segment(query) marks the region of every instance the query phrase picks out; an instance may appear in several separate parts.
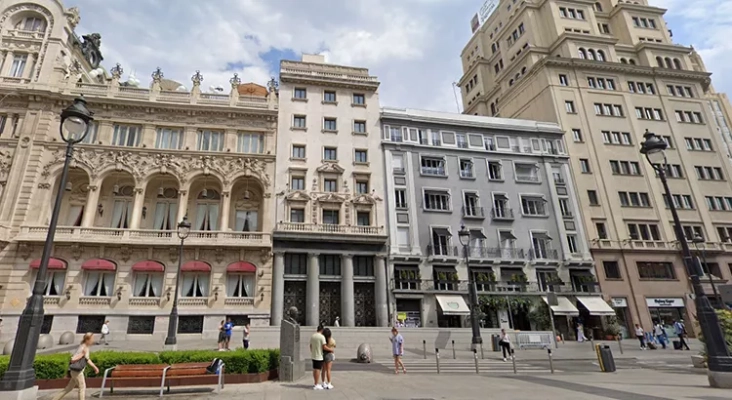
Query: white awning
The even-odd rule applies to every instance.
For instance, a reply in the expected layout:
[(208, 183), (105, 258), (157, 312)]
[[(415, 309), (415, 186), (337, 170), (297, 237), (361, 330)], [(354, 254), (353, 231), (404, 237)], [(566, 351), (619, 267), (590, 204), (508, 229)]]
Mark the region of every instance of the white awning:
[(439, 305), (442, 311), (443, 315), (470, 315), (470, 310), (467, 304), (462, 296), (456, 295), (437, 295), (436, 298)]
[(577, 297), (577, 300), (583, 304), (587, 308), (591, 315), (596, 316), (615, 316), (616, 314), (614, 310), (600, 297)]
[[(551, 306), (554, 315), (565, 316), (579, 316), (579, 310), (565, 297), (556, 296), (559, 304), (555, 306)], [(546, 295), (541, 298), (549, 305)]]

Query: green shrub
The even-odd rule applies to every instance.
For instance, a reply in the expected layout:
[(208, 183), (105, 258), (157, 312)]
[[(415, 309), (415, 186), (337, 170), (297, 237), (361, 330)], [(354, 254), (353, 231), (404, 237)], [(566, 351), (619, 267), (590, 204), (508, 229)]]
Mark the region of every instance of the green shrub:
[[(716, 310), (717, 315), (719, 320), (720, 327), (722, 328), (723, 334), (729, 351), (732, 351), (732, 311), (728, 310)], [(698, 339), (704, 344), (703, 351), (700, 353), (706, 357), (707, 352), (705, 340), (700, 330), (699, 331)], [(698, 319), (696, 322), (698, 328)]]
[[(102, 351), (91, 353), (91, 359), (100, 370), (100, 374), (96, 375), (90, 367), (85, 370), (85, 374), (90, 377), (103, 376), (104, 370), (117, 365), (130, 364), (168, 364), (198, 362), (210, 362), (215, 358), (221, 358), (226, 365), (225, 370), (228, 374), (262, 373), (279, 368), (280, 349), (254, 350), (246, 350), (240, 349), (232, 352), (223, 352), (204, 350), (180, 351), (165, 351), (158, 354), (154, 353)], [(67, 353), (44, 355), (35, 356), (34, 365), (37, 379), (58, 379), (66, 377), (71, 355)], [(9, 356), (0, 356), (0, 380), (8, 368)]]

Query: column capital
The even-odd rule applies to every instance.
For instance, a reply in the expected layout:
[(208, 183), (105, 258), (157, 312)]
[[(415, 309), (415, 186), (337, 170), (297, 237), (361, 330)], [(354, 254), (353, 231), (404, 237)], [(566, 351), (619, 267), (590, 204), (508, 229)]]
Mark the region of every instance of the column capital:
[(309, 252), (307, 253), (308, 257), (319, 257), (320, 255), (320, 253), (318, 252)]
[(287, 251), (278, 249), (279, 250), (272, 250), (273, 254), (276, 256), (283, 256), (287, 253), (285, 252)]
[(345, 259), (348, 258), (352, 259), (354, 256), (354, 254), (352, 253), (344, 253), (340, 255)]

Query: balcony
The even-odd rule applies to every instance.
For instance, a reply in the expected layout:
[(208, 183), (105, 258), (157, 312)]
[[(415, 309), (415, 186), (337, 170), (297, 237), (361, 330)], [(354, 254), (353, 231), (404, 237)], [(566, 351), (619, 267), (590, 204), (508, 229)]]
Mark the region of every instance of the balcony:
[(472, 169), (461, 169), (460, 172), (460, 178), (465, 179), (474, 179), (475, 177), (475, 175)]
[(112, 297), (87, 296), (81, 296), (79, 299), (79, 305), (96, 306), (111, 306)]
[(253, 306), (254, 304), (254, 298), (248, 297), (228, 297), (224, 300), (224, 304), (230, 306)]
[(423, 166), (420, 171), (422, 175), (429, 176), (438, 176), (442, 177), (447, 176), (445, 168), (437, 167), (427, 167)]
[(513, 209), (509, 208), (493, 208), (491, 212), (492, 219), (496, 221), (513, 221), (515, 218)]
[(371, 242), (380, 244), (386, 241), (386, 235), (384, 227), (351, 225), (320, 224), (304, 223), (279, 222), (274, 234), (277, 238), (299, 240), (327, 240), (347, 242), (355, 241), (360, 242)]
[(457, 258), (462, 257), (460, 253), (457, 246), (443, 245), (427, 245), (427, 253), (430, 257), (439, 258)]
[(516, 181), (517, 182), (534, 183), (538, 183), (541, 181), (540, 180), (539, 176), (533, 175), (516, 175), (515, 179)]
[(178, 301), (178, 305), (182, 307), (204, 307), (208, 306), (208, 298), (202, 297), (192, 297), (190, 298), (180, 298)]
[(484, 208), (482, 207), (470, 206), (466, 207), (462, 207), (462, 214), (464, 218), (473, 219), (484, 219), (485, 217), (484, 212)]
[[(391, 279), (390, 286), (395, 293), (452, 293), (467, 294), (469, 289), (470, 282), (466, 280), (451, 280), (445, 281), (432, 279), (410, 280)], [(525, 283), (506, 281), (491, 282), (489, 281), (475, 281), (478, 294), (501, 294), (505, 295), (516, 294), (531, 294), (540, 295), (547, 292), (542, 290), (536, 282)]]
[(529, 251), (529, 259), (533, 261), (541, 260), (548, 261), (559, 261), (559, 256), (558, 251), (554, 249), (545, 249), (541, 250), (531, 249)]
[[(176, 231), (105, 228), (58, 227), (56, 231), (55, 242), (76, 242), (104, 244), (109, 243), (160, 246), (177, 245), (179, 241)], [(189, 236), (186, 240), (186, 245), (237, 247), (270, 247), (272, 242), (270, 233), (255, 232), (213, 231), (191, 231)], [(48, 227), (38, 226), (22, 226), (20, 234), (15, 238), (19, 242), (44, 242), (48, 231)]]
[(139, 307), (160, 307), (160, 298), (154, 297), (131, 297), (129, 300), (129, 305)]
[(483, 259), (497, 259), (510, 261), (511, 260), (526, 260), (525, 251), (522, 249), (500, 248), (478, 247), (470, 247), (470, 258)]

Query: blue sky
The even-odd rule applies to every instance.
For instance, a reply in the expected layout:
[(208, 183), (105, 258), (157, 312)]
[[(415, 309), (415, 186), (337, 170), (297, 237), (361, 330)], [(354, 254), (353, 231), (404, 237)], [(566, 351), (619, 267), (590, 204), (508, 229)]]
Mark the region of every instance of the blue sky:
[[(323, 53), (330, 62), (369, 68), (381, 81), (380, 96), (383, 105), (457, 111), (451, 84), (462, 76), (459, 54), (470, 36), (470, 20), (483, 0), (352, 0), (337, 2), (329, 0), (136, 0), (63, 0), (67, 7), (76, 6), (82, 11), (78, 33), (101, 32), (106, 68), (120, 62), (128, 75), (132, 70), (145, 85), (155, 67), (161, 67), (166, 78), (173, 79), (190, 88), (190, 77), (199, 69), (204, 76), (204, 86), (228, 86), (228, 81), (235, 71), (245, 82), (252, 81), (263, 84), (276, 74), (280, 59), (298, 59), (301, 53)], [(673, 31), (675, 43), (694, 46), (702, 55), (708, 69), (713, 72), (713, 84), (718, 91), (732, 92), (732, 0), (651, 0), (651, 4), (667, 8), (666, 20)]]

